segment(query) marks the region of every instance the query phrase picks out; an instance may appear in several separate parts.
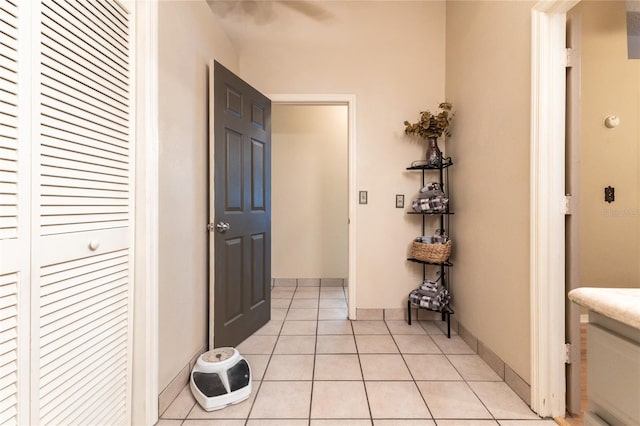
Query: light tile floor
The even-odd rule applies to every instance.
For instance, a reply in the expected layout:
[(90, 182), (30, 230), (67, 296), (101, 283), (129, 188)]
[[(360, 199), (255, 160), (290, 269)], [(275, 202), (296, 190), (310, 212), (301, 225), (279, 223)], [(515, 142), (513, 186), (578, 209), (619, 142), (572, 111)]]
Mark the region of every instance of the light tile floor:
[(410, 426), (427, 425), (450, 426), (478, 426), (491, 425), (514, 426), (556, 425), (554, 421), (540, 419), (459, 336), (453, 335), (450, 340), (443, 334), (441, 322), (416, 322), (410, 327), (403, 321), (347, 321), (345, 289), (338, 287), (277, 287), (272, 290), (272, 321), (236, 347), (252, 366), (253, 392), (248, 400), (218, 411), (206, 412), (198, 405), (187, 385), (161, 416), (158, 426), (206, 426), (210, 425), (241, 426)]

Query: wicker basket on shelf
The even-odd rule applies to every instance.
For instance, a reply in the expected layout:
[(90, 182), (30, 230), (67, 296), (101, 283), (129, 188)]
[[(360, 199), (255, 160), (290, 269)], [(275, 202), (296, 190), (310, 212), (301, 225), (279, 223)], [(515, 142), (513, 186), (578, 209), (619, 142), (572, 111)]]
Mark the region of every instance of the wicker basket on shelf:
[(414, 241), (411, 250), (411, 257), (422, 261), (436, 263), (443, 263), (447, 261), (451, 252), (452, 244), (450, 240), (443, 244), (438, 243), (436, 244), (423, 243)]

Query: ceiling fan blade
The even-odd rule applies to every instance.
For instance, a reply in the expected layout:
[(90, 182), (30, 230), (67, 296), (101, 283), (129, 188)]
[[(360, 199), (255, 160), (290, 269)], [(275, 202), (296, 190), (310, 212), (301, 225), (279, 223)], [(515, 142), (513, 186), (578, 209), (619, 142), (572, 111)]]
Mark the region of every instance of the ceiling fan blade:
[(213, 12), (222, 18), (237, 16), (245, 16), (250, 17), (258, 24), (265, 24), (274, 21), (277, 17), (277, 13), (272, 6), (277, 2), (284, 7), (318, 21), (324, 21), (328, 19), (333, 18), (333, 14), (329, 12), (324, 8), (311, 2), (303, 0), (206, 0)]
[(307, 1), (299, 0), (283, 0), (279, 2), (280, 4), (302, 14), (319, 21), (323, 21), (329, 19), (333, 17), (333, 15), (323, 8)]
[(219, 16), (224, 17), (233, 11), (236, 7), (238, 2), (234, 0), (207, 0), (208, 4), (215, 14)]
[(260, 24), (271, 22), (275, 17), (273, 10), (273, 1), (263, 0), (207, 0), (207, 1), (214, 13), (223, 18), (230, 16), (244, 16), (251, 17), (255, 23)]

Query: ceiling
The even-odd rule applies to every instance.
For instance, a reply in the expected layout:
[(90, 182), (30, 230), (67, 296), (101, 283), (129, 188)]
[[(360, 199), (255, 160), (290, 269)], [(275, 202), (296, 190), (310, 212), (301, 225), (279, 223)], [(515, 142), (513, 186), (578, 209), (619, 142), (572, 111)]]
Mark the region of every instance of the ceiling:
[[(207, 0), (208, 5), (219, 19), (224, 30), (239, 53), (254, 44), (272, 42), (282, 46), (303, 45), (307, 48), (313, 48), (314, 44), (321, 43), (325, 46), (332, 43), (339, 47), (347, 37), (350, 43), (366, 42), (380, 39), (384, 32), (383, 23), (386, 28), (399, 28), (394, 25), (403, 25), (402, 21), (394, 22), (396, 18), (403, 16), (402, 11), (407, 12), (406, 8), (412, 8), (423, 2), (407, 1), (336, 0), (312, 1), (301, 0), (293, 1), (271, 0)], [(383, 36), (393, 39), (395, 35), (391, 32)]]

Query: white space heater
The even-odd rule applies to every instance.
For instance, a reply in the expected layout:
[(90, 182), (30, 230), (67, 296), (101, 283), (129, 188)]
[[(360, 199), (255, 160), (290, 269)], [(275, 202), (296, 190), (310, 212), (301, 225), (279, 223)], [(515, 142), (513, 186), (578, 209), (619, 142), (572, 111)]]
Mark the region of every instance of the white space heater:
[(227, 406), (241, 402), (249, 397), (252, 390), (251, 370), (248, 363), (234, 347), (222, 347), (206, 352), (199, 356), (190, 376), (190, 388), (196, 400), (205, 411), (212, 411), (221, 409)]

